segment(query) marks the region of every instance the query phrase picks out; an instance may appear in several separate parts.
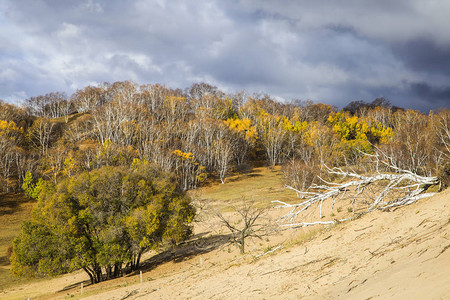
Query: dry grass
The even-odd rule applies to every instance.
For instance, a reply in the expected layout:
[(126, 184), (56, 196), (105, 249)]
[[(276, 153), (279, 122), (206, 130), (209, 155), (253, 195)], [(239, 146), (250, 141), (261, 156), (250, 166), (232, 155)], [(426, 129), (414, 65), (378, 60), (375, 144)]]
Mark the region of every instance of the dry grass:
[(13, 277), (10, 271), (10, 264), (6, 254), (8, 247), (11, 246), (14, 239), (18, 234), (20, 230), (22, 222), (30, 217), (34, 202), (27, 198), (22, 194), (17, 194), (9, 193), (0, 195), (0, 275), (0, 291), (15, 284), (25, 282), (25, 280)]
[(296, 200), (295, 194), (291, 191), (287, 190), (283, 181), (283, 175), (280, 166), (268, 168), (264, 167), (253, 168), (250, 172), (233, 176), (227, 178), (225, 184), (214, 184), (210, 186), (204, 187), (190, 193), (193, 198), (215, 205), (222, 205), (226, 206), (237, 205), (241, 203), (242, 198), (256, 202), (258, 206), (267, 207), (272, 205), (271, 201), (275, 200), (288, 201)]

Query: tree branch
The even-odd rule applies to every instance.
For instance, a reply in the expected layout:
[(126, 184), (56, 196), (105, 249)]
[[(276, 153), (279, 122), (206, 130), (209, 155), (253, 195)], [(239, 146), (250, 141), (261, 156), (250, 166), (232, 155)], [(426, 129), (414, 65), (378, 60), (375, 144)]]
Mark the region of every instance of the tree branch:
[[(439, 184), (439, 179), (433, 176), (427, 177), (416, 174), (409, 170), (402, 169), (395, 165), (390, 157), (384, 155), (382, 160), (378, 154), (363, 154), (374, 159), (371, 163), (375, 164), (376, 170), (375, 174), (361, 175), (357, 173), (352, 169), (346, 171), (338, 167), (331, 168), (324, 165), (329, 174), (338, 175), (349, 180), (342, 183), (337, 183), (329, 182), (321, 178), (320, 179), (324, 184), (311, 186), (309, 191), (301, 191), (290, 186), (285, 187), (294, 190), (299, 197), (303, 201), (299, 203), (291, 204), (277, 200), (271, 202), (279, 204), (276, 208), (291, 208), (289, 212), (281, 217), (278, 221), (281, 227), (288, 227), (292, 228), (303, 227), (319, 224), (323, 225), (327, 225), (350, 220), (350, 217), (329, 221), (294, 222), (304, 211), (313, 206), (318, 207), (320, 220), (323, 216), (322, 211), (322, 207), (330, 198), (332, 199), (331, 210), (333, 210), (336, 201), (342, 201), (348, 192), (351, 202), (351, 208), (352, 216), (355, 217), (355, 205), (365, 204), (366, 208), (358, 213), (358, 215), (365, 214), (378, 209), (386, 209), (394, 207), (398, 207), (411, 204), (421, 199), (434, 195), (434, 193), (424, 193), (430, 186)], [(381, 173), (379, 169), (379, 165), (384, 165), (391, 172)], [(369, 191), (374, 193), (373, 197), (369, 197), (367, 187), (375, 187)]]

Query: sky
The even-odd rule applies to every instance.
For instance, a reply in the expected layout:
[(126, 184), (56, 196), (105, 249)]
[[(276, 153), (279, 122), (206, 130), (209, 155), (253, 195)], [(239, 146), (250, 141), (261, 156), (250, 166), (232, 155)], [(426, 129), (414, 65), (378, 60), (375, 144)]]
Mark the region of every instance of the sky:
[(450, 106), (450, 1), (446, 0), (328, 0), (230, 1), (186, 0), (156, 1), (136, 0), (127, 1), (103, 0), (0, 0), (0, 99), (17, 104), (30, 97), (58, 91), (70, 94), (89, 85), (107, 82), (130, 80), (139, 84), (160, 83), (172, 88), (186, 88), (194, 83), (205, 82), (231, 93), (245, 89), (250, 93), (266, 93), (280, 100), (311, 100), (343, 107), (351, 101), (361, 100), (370, 102), (379, 97), (386, 97), (394, 105), (426, 111)]

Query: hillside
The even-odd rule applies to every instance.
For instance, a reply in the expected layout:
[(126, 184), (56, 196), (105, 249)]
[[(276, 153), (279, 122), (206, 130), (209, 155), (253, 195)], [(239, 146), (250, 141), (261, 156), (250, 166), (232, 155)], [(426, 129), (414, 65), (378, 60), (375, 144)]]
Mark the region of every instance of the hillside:
[[(392, 212), (375, 212), (353, 221), (330, 227), (284, 231), (264, 239), (249, 241), (246, 254), (241, 257), (236, 247), (226, 243), (227, 232), (207, 210), (200, 210), (199, 221), (195, 224), (196, 243), (188, 243), (179, 249), (158, 254), (148, 253), (143, 268), (143, 283), (139, 283), (139, 273), (89, 286), (87, 275), (81, 271), (41, 282), (11, 285), (0, 293), (0, 298), (17, 299), (27, 297), (47, 299), (63, 299), (69, 297), (80, 297), (80, 282), (84, 283), (83, 297), (90, 299), (134, 299), (138, 298), (175, 299), (195, 298), (204, 299), (245, 298), (376, 299), (394, 298), (399, 299), (442, 299), (450, 297), (450, 189), (431, 198), (422, 200), (415, 204)], [(204, 207), (210, 205), (221, 207), (230, 214), (229, 206), (244, 195), (257, 201), (259, 206), (270, 206), (270, 199), (295, 200), (295, 195), (283, 189), (279, 169), (258, 168), (249, 173), (231, 178), (226, 185), (214, 185), (198, 190), (195, 196)], [(269, 214), (273, 219), (283, 212), (271, 210)], [(275, 249), (272, 253), (260, 255)]]
[(35, 202), (27, 198), (22, 194), (7, 193), (9, 194), (0, 194), (0, 274), (0, 293), (10, 285), (26, 282), (24, 279), (14, 278), (9, 270), (9, 261), (6, 255), (8, 248), (12, 246), (12, 240), (16, 237), (20, 230), (21, 224), (24, 220), (30, 217), (32, 208)]

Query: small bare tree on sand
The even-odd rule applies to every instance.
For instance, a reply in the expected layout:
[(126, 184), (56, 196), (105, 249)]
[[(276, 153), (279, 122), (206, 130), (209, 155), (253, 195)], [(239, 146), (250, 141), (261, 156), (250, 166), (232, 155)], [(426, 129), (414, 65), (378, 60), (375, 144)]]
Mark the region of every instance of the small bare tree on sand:
[(261, 239), (269, 234), (273, 231), (274, 227), (270, 225), (270, 221), (266, 216), (267, 208), (260, 208), (256, 207), (255, 202), (247, 200), (243, 197), (241, 206), (232, 206), (233, 213), (230, 217), (226, 217), (219, 211), (215, 210), (215, 214), (221, 222), (231, 233), (232, 237), (232, 243), (238, 246), (241, 254), (245, 253), (245, 242), (247, 238), (256, 238)]

